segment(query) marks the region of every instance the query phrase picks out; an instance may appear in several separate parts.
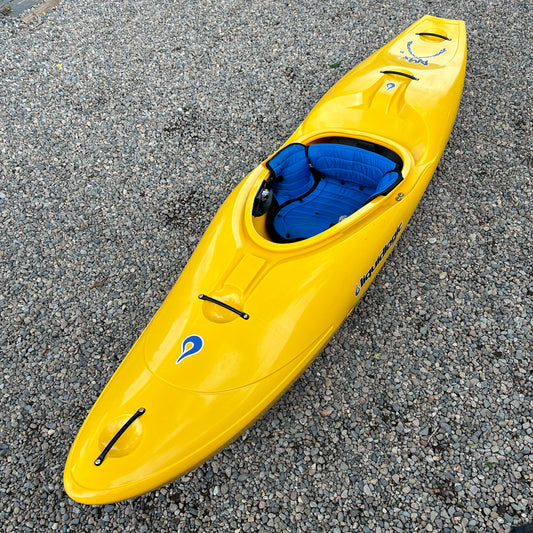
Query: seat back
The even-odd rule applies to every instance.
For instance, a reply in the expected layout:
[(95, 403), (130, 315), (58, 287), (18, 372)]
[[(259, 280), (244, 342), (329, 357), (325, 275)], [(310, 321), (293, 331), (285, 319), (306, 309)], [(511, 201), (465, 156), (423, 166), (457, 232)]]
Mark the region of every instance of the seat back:
[(308, 147), (308, 159), (312, 166), (325, 177), (355, 184), (376, 192), (379, 183), (383, 176), (396, 168), (396, 163), (385, 157), (376, 153), (353, 146), (337, 144), (317, 144)]

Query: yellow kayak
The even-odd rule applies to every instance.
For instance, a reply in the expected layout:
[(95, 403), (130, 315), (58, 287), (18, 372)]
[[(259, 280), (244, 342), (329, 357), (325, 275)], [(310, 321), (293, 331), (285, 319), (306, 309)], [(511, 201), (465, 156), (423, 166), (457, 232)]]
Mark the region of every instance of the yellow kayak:
[(401, 235), (430, 180), (449, 137), (460, 102), (466, 62), (466, 34), (464, 22), (425, 16), (342, 78), (314, 108), (281, 149), (251, 172), (230, 195), (214, 218), (175, 286), (103, 391), (80, 430), (68, 456), (64, 476), (65, 491), (76, 501), (92, 504), (110, 503), (140, 495), (184, 475), (228, 444), (275, 402), (313, 360), (362, 297)]

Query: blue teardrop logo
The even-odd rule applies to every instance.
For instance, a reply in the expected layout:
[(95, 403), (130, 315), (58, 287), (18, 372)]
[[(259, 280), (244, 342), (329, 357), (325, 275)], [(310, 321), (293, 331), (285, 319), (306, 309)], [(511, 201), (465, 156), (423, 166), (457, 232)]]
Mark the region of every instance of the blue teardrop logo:
[(359, 295), (361, 288), (357, 282), (356, 287), (355, 296), (357, 297)]
[(183, 340), (181, 348), (181, 354), (177, 360), (176, 359), (176, 364), (178, 364), (186, 358), (199, 353), (203, 349), (204, 345), (204, 341), (202, 337), (198, 335), (190, 335)]
[(386, 85), (386, 90), (388, 91), (392, 89), (396, 86), (395, 83), (391, 82), (388, 82)]

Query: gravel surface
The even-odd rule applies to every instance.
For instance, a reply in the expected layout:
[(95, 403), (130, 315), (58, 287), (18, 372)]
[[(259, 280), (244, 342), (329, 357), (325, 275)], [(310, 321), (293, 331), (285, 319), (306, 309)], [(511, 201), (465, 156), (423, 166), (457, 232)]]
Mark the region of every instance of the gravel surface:
[[(504, 531), (533, 517), (532, 243), (532, 9), (528, 1), (269, 1), (265, 0), (65, 2), (28, 26), (13, 18), (0, 18), (0, 310), (1, 316), (0, 515), (3, 531), (266, 532)], [(467, 20), (469, 56), (463, 100), (450, 141), (431, 184), (400, 243), (364, 299), (323, 352), (276, 406), (228, 448), (181, 480), (131, 501), (92, 508), (72, 502), (63, 491), (62, 472), (68, 450), (84, 417), (121, 360), (171, 288), (218, 206), (245, 174), (282, 144), (320, 97), (339, 77), (425, 13)]]

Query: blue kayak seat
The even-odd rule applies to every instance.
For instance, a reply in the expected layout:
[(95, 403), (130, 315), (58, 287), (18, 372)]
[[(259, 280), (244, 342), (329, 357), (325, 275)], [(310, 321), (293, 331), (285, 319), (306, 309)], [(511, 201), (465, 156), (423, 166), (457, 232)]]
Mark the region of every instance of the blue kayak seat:
[(309, 238), (327, 229), (353, 213), (377, 196), (387, 194), (401, 182), (401, 159), (389, 150), (370, 143), (346, 140), (350, 144), (330, 143), (309, 145), (291, 144), (275, 155), (267, 164), (271, 174), (265, 185), (272, 191), (272, 205), (268, 212), (267, 227), (272, 238), (278, 242), (291, 242)]

